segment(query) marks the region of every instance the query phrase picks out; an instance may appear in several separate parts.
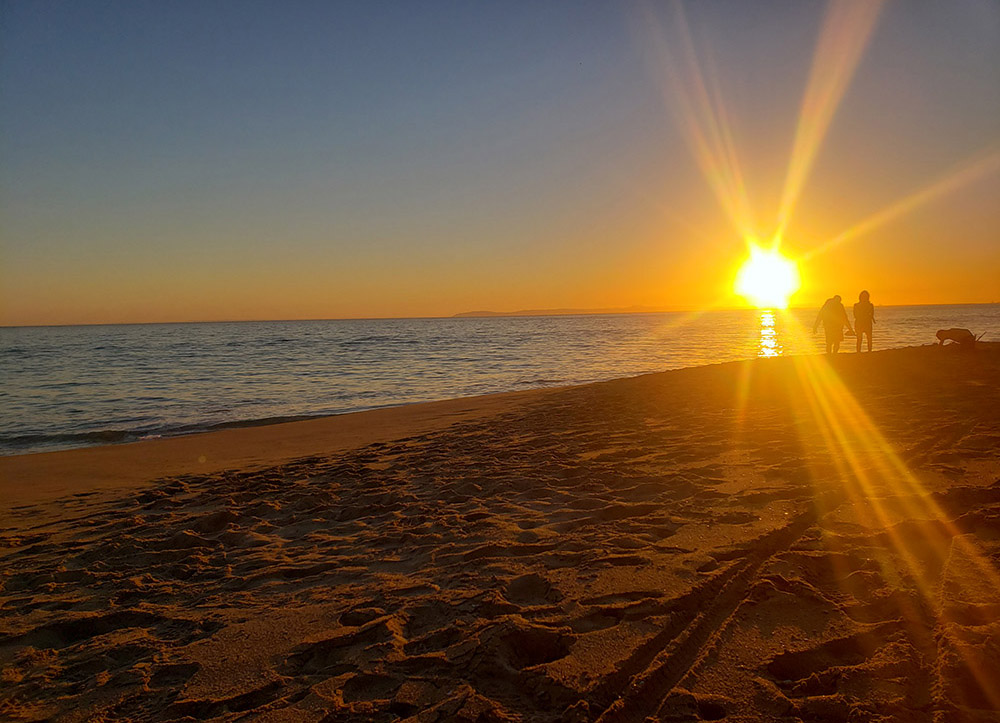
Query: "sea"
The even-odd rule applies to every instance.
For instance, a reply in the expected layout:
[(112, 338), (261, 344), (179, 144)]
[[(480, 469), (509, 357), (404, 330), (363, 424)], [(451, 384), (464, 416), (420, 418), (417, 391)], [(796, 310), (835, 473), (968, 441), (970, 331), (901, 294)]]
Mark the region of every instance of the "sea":
[[(742, 359), (823, 352), (823, 333), (811, 333), (816, 310), (764, 311), (745, 310), (674, 313), (358, 320), (279, 321), (0, 328), (0, 455), (21, 454), (179, 435), (228, 427), (285, 421), (473, 395), (575, 384)], [(1000, 340), (1000, 304), (876, 307), (875, 350), (934, 343), (937, 328), (963, 327), (992, 340)], [(841, 353), (854, 353), (854, 338), (846, 338)]]

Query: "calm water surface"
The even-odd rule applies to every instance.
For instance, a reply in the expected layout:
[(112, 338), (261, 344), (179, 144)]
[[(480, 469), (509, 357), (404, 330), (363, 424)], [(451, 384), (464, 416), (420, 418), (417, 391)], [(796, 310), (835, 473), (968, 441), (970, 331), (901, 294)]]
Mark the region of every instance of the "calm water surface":
[[(187, 433), (247, 421), (331, 414), (485, 393), (572, 384), (731, 360), (822, 351), (822, 334), (811, 335), (814, 310), (784, 313), (744, 311), (709, 312), (700, 315), (664, 314), (490, 318), (260, 322), (12, 328), (0, 328), (0, 454), (14, 454)], [(875, 349), (933, 343), (936, 329), (958, 325), (1000, 340), (1000, 305), (879, 307), (875, 335)], [(846, 339), (845, 348), (853, 351), (854, 339)], [(798, 323), (809, 327), (802, 335)]]

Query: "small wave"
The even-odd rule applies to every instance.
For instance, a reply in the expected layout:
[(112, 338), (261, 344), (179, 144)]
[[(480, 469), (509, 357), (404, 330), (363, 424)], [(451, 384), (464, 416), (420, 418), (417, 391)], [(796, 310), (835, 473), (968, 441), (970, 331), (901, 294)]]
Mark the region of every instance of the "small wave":
[(230, 348), (243, 347), (257, 347), (262, 348), (280, 346), (294, 343), (299, 340), (291, 338), (280, 338), (276, 339), (238, 339), (227, 342), (223, 345)]
[(196, 431), (211, 431), (227, 429), (261, 426), (308, 420), (331, 416), (331, 413), (315, 413), (309, 414), (290, 415), (228, 421), (219, 423), (211, 424), (198, 428), (189, 427), (175, 429), (172, 433), (190, 433)]
[(402, 341), (387, 335), (369, 335), (367, 336), (359, 337), (352, 339), (348, 339), (340, 342), (340, 346), (355, 346), (365, 344), (377, 344), (381, 343), (396, 344)]
[(108, 444), (138, 439), (140, 433), (124, 430), (100, 430), (96, 431), (75, 433), (31, 434), (4, 436), (0, 435), (0, 446), (16, 449), (24, 449), (57, 445), (75, 445)]

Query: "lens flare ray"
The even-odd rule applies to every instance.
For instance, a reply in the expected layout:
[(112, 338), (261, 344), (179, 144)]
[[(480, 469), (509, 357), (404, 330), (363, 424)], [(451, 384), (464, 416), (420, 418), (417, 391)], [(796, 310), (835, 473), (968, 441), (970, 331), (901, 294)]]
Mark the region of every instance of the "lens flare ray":
[[(677, 119), (679, 127), (702, 174), (734, 229), (742, 237), (756, 235), (757, 223), (750, 201), (726, 105), (710, 53), (703, 50), (700, 58), (683, 6), (678, 0), (672, 6), (670, 42), (655, 13), (646, 5), (643, 28), (656, 60), (656, 77), (665, 80), (662, 89), (665, 103)], [(814, 56), (810, 77), (802, 103), (777, 219), (774, 237), (778, 245), (825, 134), (860, 62), (879, 17), (883, 0), (861, 3), (833, 0), (828, 7)]]
[(707, 83), (699, 61), (692, 35), (681, 3), (675, 1), (673, 17), (681, 57), (677, 57), (656, 17), (648, 7), (643, 25), (656, 57), (657, 76), (667, 81), (662, 89), (665, 104), (674, 115), (698, 166), (730, 222), (741, 236), (753, 228), (754, 222), (724, 103), (714, 73), (709, 75), (711, 83)]
[(828, 6), (814, 56), (810, 76), (802, 103), (778, 213), (778, 236), (782, 235), (788, 224), (824, 137), (866, 49), (883, 5), (883, 0), (860, 2), (836, 0)]
[(945, 176), (876, 212), (804, 255), (803, 260), (822, 254), (845, 242), (868, 233), (940, 197), (953, 192), (982, 178), (1000, 170), (1000, 150), (991, 153), (981, 154), (973, 160), (960, 165)]
[[(990, 677), (969, 645), (946, 633), (951, 609), (943, 581), (950, 574), (948, 590), (960, 600), (973, 598), (975, 584), (1000, 597), (1000, 572), (956, 520), (952, 520), (824, 357), (795, 357), (788, 381), (802, 445), (822, 446), (828, 453), (813, 474), (816, 486), (813, 502), (820, 517), (841, 515), (873, 538), (880, 574), (899, 587), (917, 591), (899, 604), (903, 620), (934, 620), (937, 640), (946, 640), (993, 705), (1000, 708), (1000, 693), (989, 689)], [(673, 111), (699, 169), (740, 238), (748, 240), (749, 261), (738, 273), (734, 289), (756, 305), (781, 308), (794, 288), (767, 298), (787, 270), (765, 260), (766, 252), (754, 242), (757, 232), (727, 110), (709, 53), (703, 52), (701, 62), (681, 3), (673, 3), (672, 41), (668, 44), (662, 31), (651, 36), (667, 106)], [(771, 253), (777, 252), (823, 143), (867, 49), (885, 1), (831, 0), (822, 24), (800, 109), (776, 216)], [(880, 210), (810, 252), (802, 261), (880, 227), (926, 203), (1000, 168), (1000, 153), (994, 151), (978, 157), (939, 180)], [(736, 382), (735, 418), (739, 427), (744, 422), (754, 373), (748, 368)], [(779, 354), (773, 311), (761, 316), (760, 356)], [(808, 334), (791, 314), (781, 315), (783, 331), (803, 338)], [(842, 542), (832, 526), (823, 530), (825, 546), (835, 550)], [(645, 28), (656, 27), (656, 18), (648, 11)], [(963, 565), (973, 573), (964, 577), (954, 571)], [(847, 590), (849, 570), (839, 577)]]
[[(655, 77), (662, 82), (661, 90), (666, 105), (672, 113), (696, 163), (732, 227), (742, 239), (758, 238), (757, 221), (750, 201), (730, 118), (710, 50), (698, 48), (681, 1), (673, 0), (668, 33), (651, 4), (644, 5), (642, 30), (655, 62)], [(829, 128), (853, 80), (876, 29), (885, 1), (829, 0), (814, 50), (809, 76), (799, 110), (799, 115), (771, 237), (773, 249), (777, 252)], [(799, 257), (798, 262), (808, 260), (862, 234), (866, 234), (927, 203), (1000, 169), (1000, 153), (994, 149), (954, 170), (951, 174), (884, 208)], [(747, 295), (743, 278), (736, 278), (733, 291), (759, 306), (785, 307), (776, 300), (756, 301)]]
[[(963, 561), (968, 570), (965, 575), (951, 573), (946, 590), (958, 601), (982, 598), (982, 589), (991, 600), (1000, 595), (1000, 573), (974, 542), (950, 517), (900, 455), (826, 360), (815, 355), (794, 358), (798, 381), (796, 388), (802, 416), (813, 423), (800, 426), (804, 444), (815, 444), (805, 436), (805, 428), (817, 430), (835, 468), (837, 482), (854, 518), (886, 544), (903, 566), (897, 569), (891, 559), (881, 562), (883, 576), (911, 581), (921, 598), (920, 609), (930, 611), (945, 631), (956, 606), (944, 598), (944, 578)], [(951, 651), (962, 658), (965, 667), (994, 707), (1000, 705), (1000, 693), (990, 688), (990, 676), (974, 650), (955, 637), (949, 640)], [(786, 327), (803, 336), (807, 333), (791, 315), (785, 314)], [(837, 539), (828, 532), (827, 547), (836, 547)], [(818, 512), (835, 514), (835, 505)], [(823, 494), (817, 489), (817, 505), (822, 504)]]

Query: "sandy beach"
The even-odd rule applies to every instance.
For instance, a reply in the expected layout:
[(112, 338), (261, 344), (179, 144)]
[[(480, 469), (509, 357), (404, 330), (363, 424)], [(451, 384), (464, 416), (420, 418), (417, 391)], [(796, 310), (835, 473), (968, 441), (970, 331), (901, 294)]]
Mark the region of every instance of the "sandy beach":
[(0, 458), (0, 718), (7, 720), (512, 721), (1000, 721), (1000, 344), (981, 344), (974, 353), (935, 346), (824, 357), (779, 358), (708, 366), (582, 386), (459, 400), (125, 445)]

